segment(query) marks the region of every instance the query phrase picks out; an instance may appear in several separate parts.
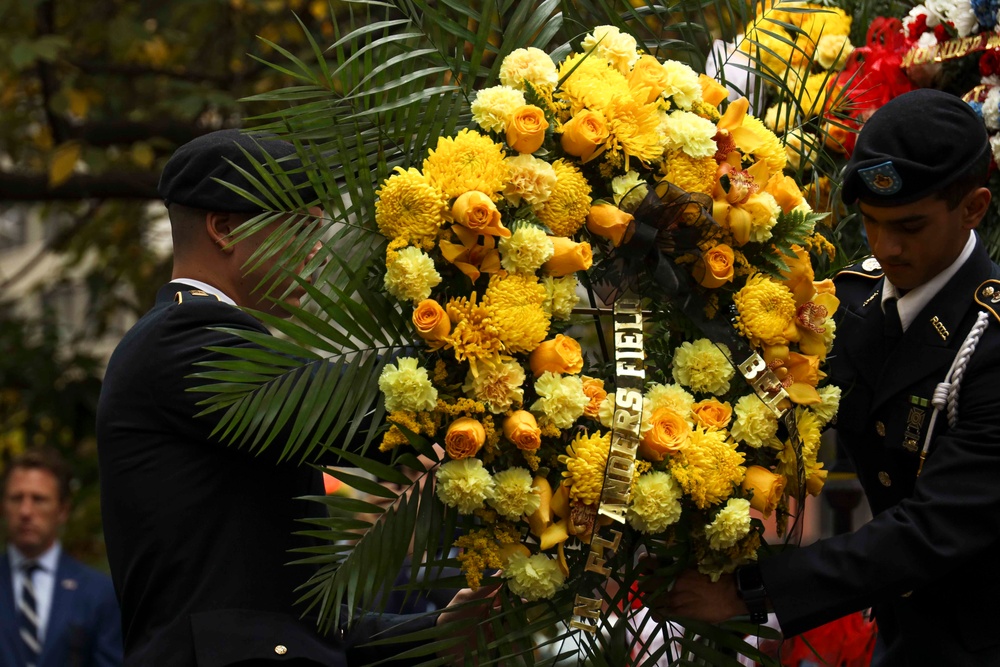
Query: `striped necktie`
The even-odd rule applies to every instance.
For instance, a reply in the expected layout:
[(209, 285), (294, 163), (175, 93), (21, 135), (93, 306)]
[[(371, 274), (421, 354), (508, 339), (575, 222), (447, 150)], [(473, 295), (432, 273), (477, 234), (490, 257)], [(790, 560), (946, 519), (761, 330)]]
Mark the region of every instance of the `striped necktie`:
[(23, 581), (17, 617), (19, 634), (25, 647), (26, 667), (34, 667), (38, 665), (42, 649), (39, 633), (39, 621), (37, 611), (37, 601), (33, 581), (33, 573), (41, 568), (36, 561), (26, 561), (21, 566)]

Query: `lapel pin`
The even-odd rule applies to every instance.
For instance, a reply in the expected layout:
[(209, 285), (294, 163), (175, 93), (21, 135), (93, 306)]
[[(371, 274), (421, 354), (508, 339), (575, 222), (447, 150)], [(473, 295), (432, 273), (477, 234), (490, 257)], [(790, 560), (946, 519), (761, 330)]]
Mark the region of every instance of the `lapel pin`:
[(950, 334), (944, 325), (936, 315), (931, 318), (931, 323), (934, 327), (937, 332), (942, 339), (946, 342)]
[(78, 588), (78, 584), (76, 580), (68, 578), (61, 581), (61, 586), (66, 590), (75, 590)]
[(862, 308), (866, 306), (874, 300), (879, 294), (879, 290), (877, 290), (871, 294), (862, 304)]

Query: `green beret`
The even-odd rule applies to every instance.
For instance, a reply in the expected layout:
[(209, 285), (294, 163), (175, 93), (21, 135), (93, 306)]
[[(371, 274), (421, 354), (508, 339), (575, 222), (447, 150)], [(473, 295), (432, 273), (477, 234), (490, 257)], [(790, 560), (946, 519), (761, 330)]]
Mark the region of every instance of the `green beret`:
[(240, 167), (263, 185), (263, 180), (243, 150), (247, 152), (260, 164), (266, 165), (265, 153), (278, 162), (284, 172), (294, 171), (287, 175), (307, 204), (316, 200), (316, 195), (303, 171), (292, 144), (269, 135), (252, 135), (233, 128), (205, 134), (179, 147), (164, 167), (158, 186), (158, 192), (167, 205), (175, 203), (207, 211), (256, 214), (263, 211), (260, 207), (219, 181), (231, 184), (247, 191), (266, 203), (269, 197), (249, 181), (236, 167)]
[(855, 149), (843, 172), (842, 199), (847, 204), (852, 204), (859, 199), (874, 206), (894, 206), (908, 204), (938, 192), (963, 177), (989, 153), (989, 143), (984, 123), (970, 106), (959, 97), (933, 89), (917, 89), (894, 98), (880, 108), (865, 122), (858, 136)]

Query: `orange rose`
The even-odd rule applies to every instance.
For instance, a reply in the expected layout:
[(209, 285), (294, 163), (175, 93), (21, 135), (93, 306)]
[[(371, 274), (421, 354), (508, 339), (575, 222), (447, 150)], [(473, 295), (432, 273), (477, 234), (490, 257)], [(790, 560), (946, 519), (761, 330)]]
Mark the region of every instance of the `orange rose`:
[(750, 503), (751, 507), (761, 513), (765, 519), (769, 517), (778, 504), (784, 490), (786, 481), (783, 476), (777, 475), (765, 468), (757, 465), (747, 466), (745, 477), (742, 486), (743, 492), (752, 492)]
[(653, 102), (662, 94), (668, 82), (667, 71), (655, 57), (650, 55), (643, 55), (637, 60), (628, 76), (628, 82), (630, 87), (634, 92), (636, 88), (644, 87), (648, 89), (647, 95), (643, 102), (647, 104)]
[(539, 107), (532, 105), (523, 105), (513, 111), (507, 124), (506, 139), (511, 148), (522, 154), (531, 154), (540, 148), (545, 138), (545, 132), (549, 125), (545, 118), (544, 113)]
[(721, 85), (718, 81), (704, 74), (699, 74), (699, 82), (702, 92), (702, 99), (708, 104), (716, 107), (729, 96), (725, 87)]
[(804, 196), (792, 177), (779, 172), (772, 175), (766, 184), (764, 190), (773, 196), (784, 213), (787, 213), (804, 202)]
[(719, 244), (703, 254), (694, 265), (692, 270), (693, 276), (698, 283), (704, 287), (711, 289), (715, 289), (732, 280), (734, 275), (734, 252), (727, 244)]
[(412, 316), (413, 323), (419, 335), (425, 340), (432, 343), (439, 341), (449, 333), (451, 328), (451, 321), (441, 306), (434, 299), (425, 299), (418, 304)]
[(847, 154), (847, 148), (854, 139), (856, 131), (842, 125), (842, 120), (836, 123), (826, 122), (823, 126), (825, 146), (833, 151), (843, 154)]
[(504, 420), (503, 427), (504, 436), (520, 450), (531, 451), (537, 450), (541, 443), (541, 432), (535, 417), (530, 412), (523, 410), (517, 410)]
[(564, 151), (569, 154), (587, 160), (605, 142), (609, 135), (606, 121), (602, 113), (585, 109), (576, 114), (566, 123), (562, 126), (561, 145)]
[(587, 216), (587, 229), (594, 234), (610, 240), (615, 247), (619, 246), (634, 217), (634, 216), (610, 204), (597, 204), (592, 206)]
[(485, 428), (479, 421), (466, 417), (462, 417), (457, 419), (449, 425), (445, 437), (445, 450), (452, 459), (461, 459), (474, 456), (485, 442), (486, 436)]
[(542, 267), (547, 274), (554, 277), (561, 277), (582, 270), (590, 269), (593, 261), (592, 250), (590, 244), (586, 242), (576, 242), (569, 238), (549, 236), (554, 248), (554, 254)]
[(600, 379), (582, 376), (584, 393), (590, 400), (584, 411), (585, 416), (593, 419), (597, 419), (599, 415), (600, 407), (607, 397), (607, 392), (604, 387), (604, 381)]
[(548, 371), (558, 374), (571, 374), (580, 372), (583, 366), (583, 362), (581, 346), (575, 339), (558, 333), (554, 338), (543, 342), (532, 352), (529, 358), (529, 363), (533, 373), (536, 378)]
[(458, 224), (482, 235), (500, 236), (506, 238), (511, 236), (511, 232), (503, 226), (500, 213), (495, 204), (488, 195), (475, 190), (464, 192), (458, 197), (453, 206), (451, 212), (454, 219)]
[(651, 427), (642, 437), (639, 447), (640, 454), (649, 461), (662, 461), (666, 455), (678, 451), (688, 443), (691, 431), (691, 427), (681, 415), (669, 408), (660, 408), (654, 411), (650, 419)]
[(728, 426), (732, 416), (732, 409), (729, 403), (722, 403), (715, 399), (707, 399), (694, 404), (692, 411), (697, 425), (707, 429), (724, 429)]

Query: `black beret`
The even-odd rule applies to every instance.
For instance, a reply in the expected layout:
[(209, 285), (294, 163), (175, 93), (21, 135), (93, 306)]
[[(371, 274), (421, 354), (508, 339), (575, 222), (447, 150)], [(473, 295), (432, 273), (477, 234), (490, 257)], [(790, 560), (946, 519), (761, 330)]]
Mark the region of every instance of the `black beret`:
[(287, 176), (307, 205), (316, 199), (316, 195), (303, 171), (292, 144), (269, 135), (253, 135), (229, 128), (203, 135), (179, 147), (164, 167), (157, 190), (167, 206), (174, 203), (208, 211), (239, 213), (261, 213), (263, 208), (218, 181), (222, 181), (244, 189), (263, 202), (269, 203), (268, 194), (251, 183), (234, 165), (243, 169), (263, 186), (264, 180), (242, 150), (246, 151), (270, 173), (264, 153), (277, 160), (283, 172), (290, 172)]
[(959, 97), (933, 89), (917, 89), (894, 98), (876, 111), (864, 124), (859, 134), (854, 151), (843, 172), (842, 200), (847, 204), (852, 204), (859, 199), (874, 206), (893, 206), (907, 204), (931, 195), (967, 175), (970, 168), (984, 159), (990, 147), (984, 123), (970, 106)]

